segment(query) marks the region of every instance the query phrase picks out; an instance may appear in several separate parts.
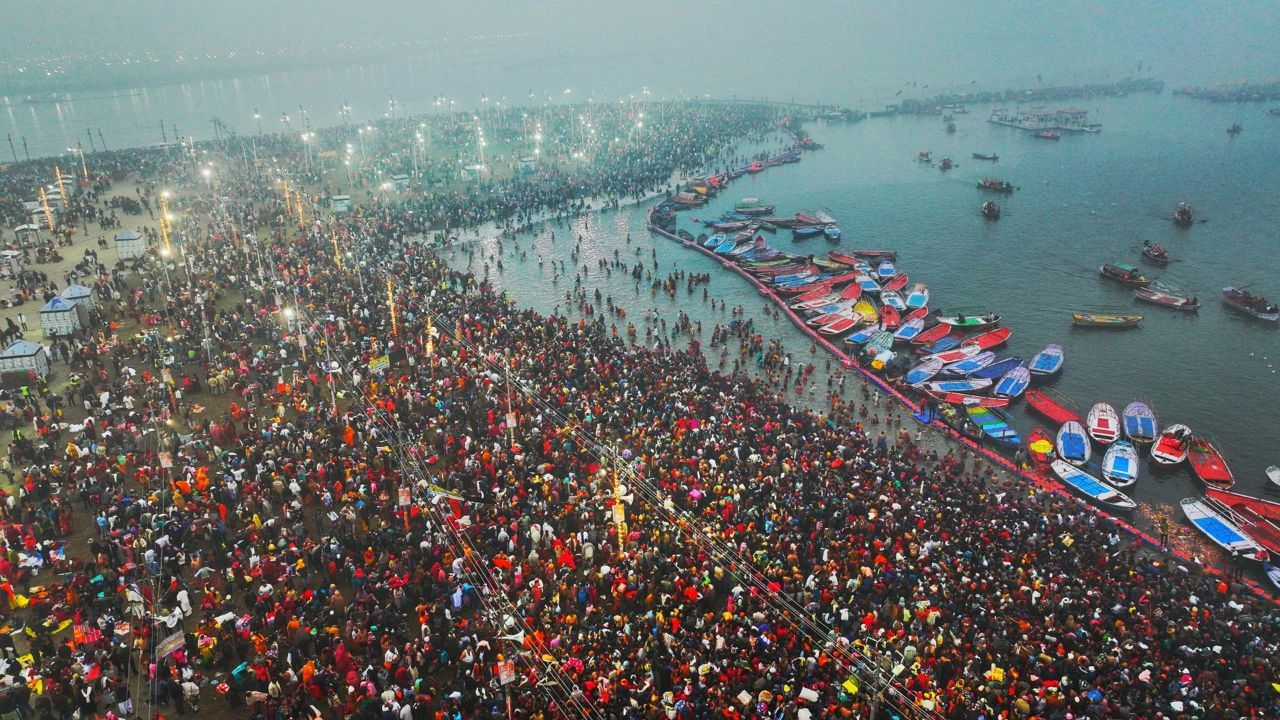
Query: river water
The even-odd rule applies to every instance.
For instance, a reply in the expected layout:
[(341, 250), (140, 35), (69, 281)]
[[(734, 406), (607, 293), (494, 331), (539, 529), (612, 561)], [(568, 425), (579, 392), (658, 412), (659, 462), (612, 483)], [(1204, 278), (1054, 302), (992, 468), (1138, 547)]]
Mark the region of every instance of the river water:
[[(1078, 403), (1082, 414), (1100, 400), (1120, 408), (1136, 398), (1149, 402), (1164, 425), (1180, 421), (1218, 444), (1235, 470), (1239, 492), (1265, 494), (1264, 467), (1280, 462), (1280, 429), (1273, 416), (1280, 404), (1280, 332), (1271, 324), (1238, 317), (1220, 303), (1223, 285), (1249, 285), (1274, 300), (1280, 297), (1280, 256), (1275, 252), (1280, 180), (1280, 121), (1268, 120), (1257, 107), (1213, 106), (1165, 94), (1088, 101), (1092, 119), (1105, 125), (1099, 135), (1064, 135), (1058, 143), (985, 122), (990, 108), (975, 107), (956, 118), (957, 132), (949, 135), (938, 117), (900, 117), (809, 127), (826, 149), (806, 154), (803, 162), (742, 178), (706, 208), (681, 214), (681, 227), (701, 233), (690, 217), (715, 217), (742, 196), (758, 196), (785, 214), (805, 208), (827, 208), (846, 232), (839, 248), (896, 248), (899, 270), (930, 286), (932, 307), (983, 307), (1001, 313), (1014, 334), (1003, 353), (1029, 358), (1048, 342), (1062, 343), (1067, 352), (1066, 370), (1052, 388)], [(645, 231), (643, 209), (623, 209), (568, 226), (553, 226), (519, 243), (529, 259), (521, 263), (508, 240), (501, 272), (496, 269), (496, 242), (487, 239), (452, 255), (452, 263), (481, 272), (487, 259), (493, 281), (519, 303), (544, 311), (565, 310), (564, 291), (573, 287), (572, 235), (581, 235), (584, 248), (576, 264), (591, 270), (583, 285), (615, 299), (639, 328), (644, 310), (657, 309), (670, 322), (681, 309), (703, 324), (703, 338), (730, 316), (681, 289), (674, 299), (618, 272), (607, 278), (595, 265), (600, 258), (657, 261), (660, 277), (676, 269), (711, 274), (708, 296), (745, 309), (766, 338), (781, 338), (799, 361), (817, 358), (820, 401), (826, 353), (810, 356), (808, 338), (786, 321), (766, 316), (762, 299), (748, 283), (700, 254)], [(1148, 273), (1198, 294), (1206, 306), (1195, 316), (1134, 302), (1130, 290), (1099, 278), (1097, 267), (1106, 260), (1138, 264)], [(1186, 470), (1153, 476), (1146, 467), (1131, 494), (1144, 505), (1140, 519), (1176, 513), (1177, 500), (1197, 493), (1200, 485)], [(1116, 332), (1072, 329), (1071, 311), (1104, 308), (1140, 313), (1147, 319), (1138, 330)], [(1003, 177), (1021, 189), (996, 199), (1006, 211), (997, 223), (981, 219), (978, 208), (988, 197), (973, 186), (984, 175)], [(1177, 261), (1163, 269), (1139, 262), (1142, 240), (1162, 242)], [(1175, 203), (1186, 200), (1208, 221), (1183, 230), (1168, 221)], [(822, 239), (795, 243), (786, 232), (767, 237), (779, 248), (821, 252), (829, 248)], [(916, 152), (928, 148), (959, 163), (950, 173), (916, 161)], [(567, 260), (568, 274), (552, 285), (549, 261), (539, 268), (537, 256)], [(1020, 402), (1012, 411), (1024, 436), (1037, 422)], [(996, 152), (997, 163), (970, 160), (971, 152)], [(1246, 129), (1232, 140), (1224, 130), (1238, 120)]]

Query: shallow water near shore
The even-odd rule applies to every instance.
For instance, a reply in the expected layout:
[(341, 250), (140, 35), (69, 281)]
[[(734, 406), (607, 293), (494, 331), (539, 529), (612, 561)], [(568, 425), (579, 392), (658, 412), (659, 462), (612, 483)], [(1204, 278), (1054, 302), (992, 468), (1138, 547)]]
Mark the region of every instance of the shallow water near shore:
[[(1048, 342), (1059, 342), (1067, 351), (1066, 370), (1052, 388), (1075, 401), (1083, 415), (1094, 402), (1105, 401), (1119, 409), (1136, 398), (1150, 403), (1164, 425), (1182, 421), (1221, 447), (1237, 477), (1236, 491), (1267, 495), (1264, 467), (1280, 462), (1280, 429), (1271, 417), (1280, 402), (1280, 327), (1239, 317), (1220, 303), (1220, 287), (1248, 285), (1274, 301), (1280, 297), (1280, 262), (1272, 219), (1279, 209), (1280, 165), (1274, 152), (1280, 128), (1260, 107), (1212, 105), (1165, 95), (1093, 100), (1084, 105), (1104, 127), (1100, 135), (1065, 135), (1056, 143), (987, 122), (988, 107), (955, 117), (957, 133), (947, 134), (939, 117), (902, 117), (845, 125), (811, 124), (808, 130), (826, 149), (806, 154), (803, 162), (744, 177), (704, 208), (681, 213), (680, 227), (702, 233), (691, 217), (715, 217), (744, 196), (760, 197), (784, 215), (806, 208), (827, 208), (840, 222), (845, 236), (837, 246), (818, 239), (795, 243), (786, 231), (764, 237), (786, 251), (825, 253), (828, 249), (889, 248), (899, 251), (898, 269), (930, 287), (932, 308), (981, 307), (1001, 313), (1014, 335), (1000, 354), (1029, 358)], [(828, 353), (809, 354), (810, 342), (789, 321), (764, 315), (762, 298), (748, 283), (701, 254), (646, 232), (643, 205), (547, 228), (517, 241), (529, 260), (521, 262), (508, 239), (501, 272), (495, 267), (496, 241), (475, 242), (474, 272), (488, 259), (493, 283), (518, 303), (546, 312), (565, 311), (564, 293), (574, 285), (573, 242), (583, 236), (577, 267), (588, 266), (587, 293), (597, 288), (627, 310), (627, 319), (643, 334), (643, 312), (655, 308), (671, 325), (681, 309), (702, 324), (704, 346), (715, 323), (727, 323), (731, 316), (702, 302), (702, 288), (731, 309), (740, 305), (766, 338), (781, 338), (798, 363), (815, 359), (817, 401), (823, 400)], [(1183, 315), (1133, 301), (1131, 290), (1098, 278), (1097, 267), (1106, 261), (1134, 263), (1149, 275), (1196, 293), (1205, 304), (1198, 315)], [(1199, 493), (1200, 485), (1185, 468), (1156, 475), (1146, 463), (1132, 494), (1143, 506), (1139, 520), (1178, 514), (1177, 500)], [(710, 284), (670, 297), (616, 270), (607, 278), (596, 262), (615, 255), (627, 264), (657, 262), (660, 279), (675, 270), (712, 275)], [(1141, 328), (1123, 332), (1073, 330), (1069, 313), (1084, 309), (1143, 314)], [(1164, 243), (1176, 261), (1163, 269), (1139, 262), (1142, 240)], [(1189, 201), (1206, 222), (1180, 230), (1167, 219), (1177, 201)], [(984, 176), (998, 176), (1020, 187), (1013, 195), (991, 197), (973, 187)], [(959, 164), (946, 174), (914, 157), (926, 148)], [(977, 209), (992, 198), (1006, 210), (998, 222), (983, 221)], [(1019, 403), (1012, 412), (1024, 436), (1039, 422)], [(567, 273), (553, 286), (550, 258), (566, 261)], [(972, 152), (998, 152), (998, 163), (971, 160)], [(467, 266), (467, 248), (448, 255), (456, 267)], [(1246, 131), (1232, 140), (1224, 130), (1239, 121)]]

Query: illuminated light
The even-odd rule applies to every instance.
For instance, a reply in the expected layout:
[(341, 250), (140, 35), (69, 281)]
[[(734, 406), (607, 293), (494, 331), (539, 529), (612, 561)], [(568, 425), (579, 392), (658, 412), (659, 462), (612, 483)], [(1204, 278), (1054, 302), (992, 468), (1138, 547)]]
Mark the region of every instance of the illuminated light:
[(392, 337), (398, 337), (398, 318), (392, 282), (389, 277), (386, 281), (386, 295), (391, 323), (391, 333)]

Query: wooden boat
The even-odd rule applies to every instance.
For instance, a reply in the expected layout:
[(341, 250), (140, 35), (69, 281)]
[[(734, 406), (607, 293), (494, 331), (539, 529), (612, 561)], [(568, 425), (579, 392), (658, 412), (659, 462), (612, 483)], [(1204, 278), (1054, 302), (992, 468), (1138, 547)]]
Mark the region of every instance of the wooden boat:
[(1042, 130), (1036, 133), (1035, 132), (1035, 137), (1040, 139), (1055, 140), (1059, 140), (1061, 136), (1057, 131), (1049, 130)]
[(910, 385), (918, 385), (930, 380), (937, 375), (944, 365), (940, 360), (934, 359), (925, 359), (909, 369), (905, 376), (905, 382)]
[(996, 358), (995, 353), (991, 351), (983, 351), (970, 357), (957, 361), (946, 366), (942, 371), (942, 375), (955, 376), (966, 376), (991, 364)]
[(725, 254), (736, 247), (737, 241), (731, 238), (723, 241), (712, 250), (717, 254)]
[(983, 217), (989, 220), (994, 220), (999, 219), (1001, 212), (999, 205), (993, 202), (988, 201), (983, 203), (980, 211)]
[(852, 329), (858, 325), (861, 321), (861, 317), (855, 313), (849, 313), (819, 328), (818, 332), (824, 335), (839, 335)]
[(1027, 449), (1028, 455), (1033, 461), (1043, 464), (1050, 462), (1054, 456), (1054, 445), (1052, 440), (1043, 428), (1037, 427), (1031, 431), (1027, 441)]
[(702, 243), (703, 247), (710, 249), (717, 246), (729, 238), (725, 233), (717, 232), (706, 238)]
[(1058, 458), (1050, 463), (1055, 474), (1065, 485), (1091, 502), (1111, 511), (1118, 512), (1129, 512), (1136, 508), (1136, 503), (1126, 495), (1102, 480), (1097, 478)]
[(1033, 357), (1028, 368), (1032, 376), (1041, 379), (1053, 376), (1062, 371), (1065, 361), (1065, 354), (1063, 348), (1057, 344), (1049, 344)]
[(962, 343), (962, 338), (952, 335), (948, 335), (931, 344), (917, 349), (917, 353), (924, 355), (937, 354), (957, 349)]
[(1022, 443), (1021, 437), (1011, 425), (1007, 416), (997, 409), (978, 405), (971, 405), (966, 407), (966, 411), (971, 421), (978, 425), (987, 437), (999, 445), (1016, 447)]
[(901, 315), (899, 309), (893, 305), (886, 304), (881, 307), (880, 313), (882, 322), (886, 330), (896, 330), (900, 325), (902, 321)]
[(847, 301), (839, 302), (829, 306), (823, 306), (834, 308), (828, 311), (817, 310), (814, 315), (815, 316), (806, 321), (806, 324), (815, 327), (821, 327), (847, 316), (854, 316), (857, 314), (851, 310), (854, 301)]
[(1135, 444), (1144, 445), (1152, 443), (1156, 440), (1158, 427), (1156, 416), (1149, 406), (1139, 401), (1135, 401), (1128, 404), (1122, 412), (1122, 424), (1126, 437)]
[(979, 160), (998, 161), (999, 157), (997, 154), (993, 153), (988, 154), (982, 153), (972, 153), (972, 158)]
[(1068, 421), (1059, 428), (1056, 437), (1056, 448), (1058, 456), (1063, 460), (1073, 464), (1083, 466), (1090, 460), (1092, 450), (1084, 428), (1078, 421)]
[(864, 293), (871, 294), (879, 294), (882, 289), (878, 282), (869, 275), (861, 274), (856, 280)]
[(896, 260), (898, 252), (890, 250), (876, 250), (854, 250), (853, 255), (871, 260), (883, 259)]
[(1234, 483), (1234, 476), (1220, 452), (1208, 440), (1201, 438), (1196, 438), (1191, 441), (1188, 451), (1188, 460), (1195, 475), (1207, 485), (1221, 489), (1229, 489)]
[(1280, 502), (1246, 495), (1227, 490), (1209, 487), (1204, 490), (1205, 497), (1214, 503), (1229, 509), (1240, 527), (1272, 553), (1280, 553)]
[(1012, 333), (1011, 329), (1002, 327), (991, 330), (968, 339), (963, 343), (966, 345), (974, 345), (984, 350), (1001, 346), (1006, 342)]
[(912, 340), (913, 344), (920, 345), (929, 345), (947, 336), (951, 331), (951, 327), (944, 324), (937, 324), (924, 330)]
[(922, 283), (916, 283), (906, 298), (906, 307), (913, 309), (923, 308), (928, 305), (929, 295), (927, 286)]
[(1175, 209), (1173, 216), (1173, 221), (1175, 225), (1182, 227), (1188, 227), (1194, 224), (1194, 212), (1189, 204), (1184, 202), (1178, 204)]
[(1102, 471), (1104, 479), (1117, 488), (1124, 488), (1135, 484), (1139, 474), (1138, 453), (1131, 443), (1121, 440), (1111, 445), (1104, 456), (1102, 466)]
[(925, 382), (918, 386), (925, 390), (937, 393), (971, 393), (983, 390), (991, 386), (992, 382), (989, 380), (959, 379), (957, 380), (944, 380)]
[(1008, 194), (1013, 192), (1015, 188), (1012, 184), (1007, 181), (1001, 179), (989, 177), (985, 177), (980, 181), (976, 183), (977, 188), (984, 191), (1002, 193)]
[(1258, 541), (1251, 537), (1236, 523), (1224, 506), (1193, 498), (1186, 498), (1181, 501), (1180, 505), (1189, 522), (1230, 555), (1263, 563), (1269, 559), (1269, 553)]
[(896, 291), (886, 290), (881, 293), (880, 301), (883, 307), (891, 307), (899, 311), (906, 311), (906, 306), (901, 296)]
[(824, 228), (819, 225), (811, 225), (807, 226), (798, 226), (792, 228), (793, 239), (799, 240), (804, 239), (808, 239), (823, 234)]
[(823, 228), (823, 233), (827, 240), (832, 241), (839, 241), (842, 236), (842, 231), (837, 225), (828, 225)]
[(1144, 241), (1142, 251), (1143, 256), (1153, 263), (1163, 265), (1167, 265), (1171, 259), (1165, 247), (1158, 243), (1152, 243), (1149, 241)]
[(1144, 275), (1137, 267), (1128, 264), (1114, 263), (1105, 263), (1099, 267), (1099, 272), (1102, 277), (1126, 284), (1133, 287), (1144, 287), (1150, 284), (1151, 280)]
[(960, 345), (951, 349), (933, 353), (928, 357), (935, 357), (947, 364), (958, 362), (978, 354), (983, 350), (975, 345)]
[(929, 395), (940, 402), (955, 405), (963, 406), (1004, 407), (1009, 404), (1009, 400), (1005, 398), (996, 398), (953, 392), (928, 392)]
[[(899, 292), (905, 287), (908, 281), (908, 275), (902, 273), (898, 273), (889, 278), (882, 286), (882, 291), (893, 292)], [(905, 303), (903, 307), (905, 308)]]
[(1141, 287), (1134, 290), (1135, 298), (1141, 301), (1158, 305), (1182, 312), (1196, 312), (1202, 306), (1197, 297), (1183, 297), (1151, 287)]
[(1280, 466), (1274, 465), (1270, 465), (1265, 471), (1269, 481), (1275, 487), (1280, 488)]
[(914, 318), (903, 323), (894, 334), (896, 342), (910, 342), (923, 331), (925, 321), (921, 318)]
[(1280, 569), (1268, 563), (1263, 563), (1262, 565), (1263, 571), (1269, 581), (1275, 588), (1280, 589)]
[(995, 380), (1002, 377), (1007, 373), (1017, 367), (1022, 366), (1023, 360), (1019, 357), (1014, 356), (1000, 359), (990, 364), (971, 373), (970, 376), (986, 378)]
[(1015, 399), (1023, 394), (1029, 386), (1031, 381), (1031, 374), (1025, 366), (1019, 365), (1009, 371), (996, 383), (993, 394), (999, 397), (1004, 397)]
[(1094, 405), (1087, 414), (1087, 427), (1089, 436), (1096, 442), (1102, 445), (1107, 445), (1118, 439), (1121, 432), (1120, 419), (1119, 415), (1111, 405), (1100, 401)]
[(768, 215), (774, 211), (775, 206), (763, 204), (758, 198), (745, 198), (735, 204), (735, 212), (745, 215)]
[(1224, 287), (1222, 291), (1223, 302), (1234, 309), (1260, 320), (1275, 322), (1280, 321), (1280, 308), (1260, 296), (1251, 293), (1243, 289), (1232, 287)]
[(859, 300), (853, 307), (853, 311), (861, 316), (864, 322), (876, 323), (879, 319), (879, 315), (877, 309), (869, 302), (865, 300)]
[(1154, 462), (1160, 465), (1171, 466), (1178, 464), (1187, 459), (1192, 436), (1190, 428), (1182, 424), (1174, 424), (1165, 429), (1158, 437), (1151, 450), (1151, 457)]
[(864, 348), (864, 352), (869, 355), (874, 356), (886, 350), (890, 350), (893, 343), (892, 333), (882, 330), (869, 339)]
[(839, 296), (843, 299), (859, 299), (862, 293), (862, 287), (855, 282), (849, 282), (841, 291)]
[(881, 281), (886, 280), (892, 277), (897, 273), (893, 261), (886, 259), (880, 262), (876, 269), (876, 274)]
[[(883, 330), (883, 326), (873, 320), (873, 324), (863, 328), (846, 338), (845, 342), (850, 345), (862, 345), (866, 343)], [(858, 312), (856, 305), (855, 312)]]
[(1079, 414), (1065, 398), (1039, 390), (1027, 390), (1025, 396), (1029, 407), (1055, 424), (1060, 425), (1070, 421), (1080, 423), (1082, 419)]
[(938, 167), (942, 171), (947, 171), (953, 168), (954, 164), (950, 158), (943, 158), (939, 163)]
[(1001, 316), (993, 313), (979, 314), (968, 314), (961, 312), (956, 314), (947, 316), (939, 316), (938, 321), (943, 324), (967, 330), (984, 328), (1000, 324)]
[(820, 287), (795, 297), (788, 305), (793, 309), (802, 311), (811, 310), (836, 301), (843, 299), (842, 294), (833, 292), (829, 287)]
[(1142, 322), (1143, 317), (1139, 315), (1129, 315), (1094, 313), (1073, 313), (1073, 322), (1076, 326), (1098, 328), (1109, 328), (1116, 329), (1137, 327)]

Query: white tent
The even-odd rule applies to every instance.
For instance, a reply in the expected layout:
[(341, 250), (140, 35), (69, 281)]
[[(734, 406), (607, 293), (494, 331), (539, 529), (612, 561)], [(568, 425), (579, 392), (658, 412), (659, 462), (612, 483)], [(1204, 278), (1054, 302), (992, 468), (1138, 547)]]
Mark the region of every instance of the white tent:
[(135, 230), (126, 228), (120, 231), (115, 238), (118, 255), (120, 259), (133, 259), (146, 255), (149, 248), (147, 238)]
[(80, 314), (77, 309), (75, 303), (66, 301), (59, 297), (55, 297), (46, 304), (40, 311), (41, 327), (46, 337), (68, 335), (73, 333), (82, 327)]
[(73, 284), (61, 293), (61, 297), (65, 300), (83, 307), (89, 310), (94, 309), (96, 306), (91, 288), (78, 284)]
[(46, 376), (50, 370), (48, 356), (43, 346), (37, 342), (21, 339), (14, 342), (0, 354), (0, 372), (7, 373), (26, 373), (34, 370), (39, 376)]

